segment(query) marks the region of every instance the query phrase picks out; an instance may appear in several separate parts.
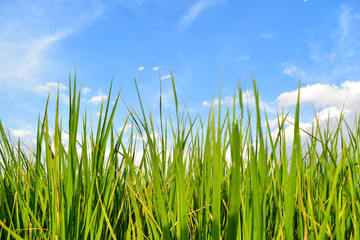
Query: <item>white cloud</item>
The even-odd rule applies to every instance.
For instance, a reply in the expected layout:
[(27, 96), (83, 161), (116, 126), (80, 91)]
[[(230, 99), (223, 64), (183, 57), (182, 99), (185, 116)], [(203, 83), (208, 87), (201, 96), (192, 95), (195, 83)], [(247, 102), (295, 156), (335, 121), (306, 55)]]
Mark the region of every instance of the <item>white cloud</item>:
[(282, 73), (286, 75), (291, 76), (297, 79), (297, 80), (301, 79), (302, 81), (307, 82), (311, 79), (307, 73), (299, 67), (294, 65), (294, 64), (287, 62), (283, 62), (285, 63), (280, 64), (285, 67), (284, 68)]
[(283, 72), (283, 73), (287, 75), (291, 75), (292, 73), (296, 71), (296, 67), (292, 66), (289, 66), (285, 68)]
[(65, 104), (68, 104), (68, 97), (64, 91), (68, 89), (68, 87), (67, 87), (61, 83), (53, 82), (48, 82), (48, 83), (37, 85), (33, 90), (38, 93), (43, 94), (47, 94), (51, 92), (55, 92), (56, 95), (59, 88), (59, 97), (61, 101)]
[(142, 12), (141, 5), (149, 0), (117, 0), (117, 2), (121, 4), (124, 7), (138, 14), (140, 14)]
[(162, 75), (161, 80), (163, 80), (171, 78), (171, 75), (170, 74), (168, 75), (163, 76)]
[(299, 71), (297, 67), (288, 63), (287, 63), (282, 64), (286, 66), (285, 67), (283, 71), (283, 74), (290, 75), (291, 75), (298, 72)]
[(152, 69), (155, 71), (159, 70), (159, 67), (157, 66)]
[[(356, 114), (360, 112), (360, 81), (345, 81), (338, 86), (334, 84), (321, 84), (319, 83), (305, 86), (300, 88), (300, 111), (304, 114), (300, 114), (300, 118), (307, 115), (304, 104), (309, 103), (315, 106), (316, 109), (320, 109), (311, 120), (300, 123), (300, 128), (305, 130), (311, 132), (312, 126), (317, 126), (318, 123), (321, 131), (325, 130), (329, 125), (329, 130), (332, 131), (339, 126), (339, 121), (342, 116), (347, 124), (352, 127), (356, 118)], [(294, 90), (280, 94), (276, 101), (283, 107), (290, 107), (296, 105), (297, 101), (298, 91)], [(291, 123), (295, 123), (294, 116), (288, 116), (285, 129), (286, 141), (288, 145), (288, 150), (291, 150), (294, 128)], [(272, 118), (269, 122), (270, 127), (277, 128), (277, 120)], [(310, 138), (305, 132), (301, 132), (302, 143), (303, 143)], [(342, 123), (341, 127), (346, 134), (346, 125)], [(277, 129), (275, 129), (272, 135), (275, 136), (277, 133)], [(345, 138), (347, 138), (345, 133)]]
[(241, 55), (236, 58), (235, 61), (237, 63), (245, 61), (250, 59), (251, 58), (250, 55), (246, 54), (245, 55)]
[[(300, 88), (300, 103), (310, 103), (321, 107), (330, 106), (345, 107), (353, 110), (360, 111), (360, 81), (355, 82), (347, 81), (342, 83), (339, 87), (335, 85), (317, 83), (319, 84), (308, 85)], [(278, 103), (282, 106), (291, 106), (296, 104), (297, 100), (298, 90), (282, 93), (277, 99)]]
[(270, 33), (262, 33), (264, 34), (260, 35), (260, 38), (265, 39), (270, 39), (274, 38), (274, 34)]
[(61, 90), (65, 90), (68, 88), (61, 83), (51, 82), (49, 82), (42, 85), (41, 84), (35, 87), (34, 90), (37, 92), (45, 93), (49, 93), (51, 91), (57, 91), (57, 89)]
[[(147, 139), (147, 135), (145, 135), (145, 134), (141, 136), (140, 134), (134, 134), (133, 137), (134, 140), (142, 140), (146, 142), (148, 138)], [(155, 138), (155, 140), (158, 140), (160, 136), (160, 134), (156, 132), (154, 133), (156, 134), (150, 133), (150, 138), (153, 139)]]
[[(21, 88), (29, 86), (27, 81), (37, 81), (33, 76), (37, 74), (41, 74), (42, 70), (41, 69), (48, 65), (47, 54), (52, 49), (53, 45), (69, 35), (70, 31), (60, 31), (47, 35), (32, 40), (14, 41), (13, 43), (11, 39), (0, 39), (0, 49), (2, 53), (0, 57), (0, 82), (6, 85), (15, 86)], [(8, 81), (11, 79), (15, 79), (18, 81)]]
[(0, 87), (6, 89), (11, 88), (32, 89), (39, 84), (39, 79), (47, 78), (51, 74), (53, 75), (59, 61), (56, 55), (56, 50), (64, 39), (75, 32), (81, 30), (89, 25), (102, 14), (102, 9), (100, 5), (94, 2), (90, 4), (82, 2), (51, 2), (40, 0), (35, 0), (30, 2), (26, 1), (15, 2), (9, 1), (1, 3), (0, 26)]
[(30, 131), (25, 129), (13, 129), (15, 130), (11, 130), (10, 134), (15, 137), (20, 138), (28, 136), (33, 135), (33, 132)]
[[(287, 152), (290, 153), (291, 153), (292, 146), (294, 139), (294, 122), (291, 123), (293, 124), (287, 124), (287, 126), (285, 128), (285, 137), (287, 148)], [(308, 138), (309, 137), (307, 133), (305, 132), (311, 133), (312, 125), (311, 123), (300, 122), (299, 124), (300, 130), (300, 134), (301, 142), (303, 145)], [(274, 135), (272, 136), (275, 136), (277, 134), (278, 130), (277, 128), (273, 133)]]
[(180, 22), (180, 28), (184, 29), (185, 28), (189, 25), (194, 22), (197, 17), (204, 11), (209, 8), (224, 2), (224, 0), (201, 0), (191, 5), (186, 14), (181, 17)]
[[(313, 126), (320, 129), (320, 133), (321, 132), (327, 131), (328, 126), (330, 132), (334, 131), (339, 125), (339, 121), (341, 116), (343, 116), (345, 121), (349, 124), (350, 128), (354, 122), (355, 117), (355, 113), (348, 109), (343, 109), (333, 106), (331, 106), (320, 111), (316, 113), (316, 116), (308, 122), (299, 122), (300, 131), (300, 135), (301, 141), (303, 148), (307, 148), (306, 142), (310, 140), (309, 134), (313, 134), (312, 133)], [(294, 128), (295, 118), (292, 116), (287, 116), (285, 123), (285, 132), (286, 146), (288, 154), (291, 154), (294, 138)], [(279, 131), (277, 123), (277, 119), (269, 119), (269, 124), (272, 129), (274, 129), (271, 134), (272, 138), (275, 139)], [(341, 127), (344, 133), (344, 139), (349, 138), (346, 134), (347, 130), (346, 126), (343, 121)]]
[(323, 122), (328, 120), (329, 119), (339, 119), (342, 113), (346, 115), (350, 114), (352, 111), (348, 109), (341, 109), (335, 106), (331, 106), (331, 107), (326, 108), (316, 114), (317, 117), (320, 122)]
[[(224, 105), (232, 105), (234, 102), (234, 101), (233, 97), (229, 96), (225, 96), (223, 100), (221, 100), (221, 104)], [(219, 99), (215, 99), (211, 102), (207, 101), (203, 101), (202, 104), (203, 106), (207, 106), (208, 107), (212, 105), (213, 102), (214, 106), (218, 106), (219, 104)], [(235, 105), (236, 104), (238, 103), (238, 100), (235, 100)]]
[(310, 64), (297, 62), (293, 63), (289, 62), (282, 63), (283, 67), (283, 74), (297, 79), (301, 78), (302, 82), (310, 84), (315, 82), (320, 83), (339, 83), (346, 80), (349, 81), (358, 81), (360, 78), (360, 27), (360, 12), (355, 10), (348, 5), (341, 5), (341, 6), (334, 15), (336, 19), (337, 23), (333, 29), (326, 30), (331, 34), (324, 34), (324, 31), (314, 30), (309, 30), (308, 32), (309, 36), (306, 42), (309, 47), (308, 49), (304, 49), (303, 53), (308, 53), (307, 58), (311, 60)]
[[(253, 105), (255, 102), (254, 95), (252, 91), (246, 90), (246, 91), (242, 93), (242, 98), (243, 104), (248, 104)], [(221, 100), (221, 104), (224, 105), (232, 105), (234, 102), (233, 96), (226, 96)], [(213, 101), (215, 106), (219, 105), (219, 100), (217, 97), (215, 100), (214, 98), (211, 102), (207, 101), (203, 101), (202, 105), (205, 106), (211, 106)], [(238, 96), (236, 96), (235, 99), (235, 104), (237, 104), (239, 103), (238, 98)]]
[(208, 101), (203, 101), (202, 104), (204, 106), (211, 106), (211, 103)]
[(344, 51), (347, 56), (351, 57), (357, 54), (360, 46), (359, 39), (360, 31), (358, 27), (360, 22), (360, 12), (353, 13), (352, 9), (345, 5), (341, 5), (341, 10), (338, 17), (339, 25), (338, 31), (338, 36), (340, 45), (339, 47)]
[(103, 94), (101, 90), (101, 88), (98, 92), (98, 95), (97, 96), (93, 96), (88, 102), (94, 105), (96, 105), (100, 103), (104, 100), (107, 99), (107, 95)]
[(88, 87), (84, 87), (86, 88), (82, 88), (81, 91), (83, 95), (87, 95), (87, 93), (91, 92), (91, 89)]
[[(174, 107), (175, 105), (173, 92), (172, 88), (167, 88), (163, 90), (161, 94), (162, 102), (163, 107), (170, 108)], [(160, 94), (157, 94), (156, 99), (156, 101), (154, 106), (157, 106), (158, 102), (159, 104)]]
[(137, 69), (140, 71), (144, 70), (146, 68), (143, 66), (141, 66)]
[[(284, 119), (285, 116), (279, 116), (279, 120), (278, 118), (270, 119), (268, 119), (268, 123), (270, 128), (273, 129), (277, 128), (278, 127), (278, 123), (280, 123), (281, 124)], [(295, 118), (291, 116), (287, 116), (286, 120), (285, 118), (285, 123), (291, 122), (293, 123), (295, 122)], [(263, 121), (262, 124), (263, 127), (267, 127), (267, 125), (266, 121)]]
[[(234, 103), (234, 97), (232, 96), (225, 96), (221, 101), (217, 98), (212, 100), (213, 101), (208, 101), (206, 100), (202, 102), (202, 105), (207, 107), (212, 106), (213, 103), (214, 105), (215, 106), (219, 106), (219, 101), (223, 105), (228, 106), (232, 106)], [(243, 92), (242, 93), (242, 102), (244, 107), (248, 106), (251, 107), (255, 107), (255, 97), (253, 91), (247, 90)], [(263, 100), (261, 100), (261, 96), (259, 96), (259, 101), (260, 109), (263, 110), (265, 109), (267, 113), (276, 113), (276, 109), (272, 105), (267, 103)], [(238, 105), (239, 103), (239, 97), (237, 94), (235, 97), (235, 104)]]
[(132, 126), (131, 124), (127, 124), (124, 126), (120, 127), (120, 130), (119, 128), (120, 132), (124, 130), (124, 133), (128, 132), (129, 128), (130, 130)]

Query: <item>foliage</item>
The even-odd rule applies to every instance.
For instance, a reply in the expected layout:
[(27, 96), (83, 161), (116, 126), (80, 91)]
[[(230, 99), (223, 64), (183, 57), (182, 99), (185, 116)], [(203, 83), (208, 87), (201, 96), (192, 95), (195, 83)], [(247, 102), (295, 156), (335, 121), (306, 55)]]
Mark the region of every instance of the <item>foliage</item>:
[[(256, 127), (254, 132), (249, 107), (246, 115), (242, 98), (242, 90), (239, 86), (239, 103), (227, 107), (225, 116), (221, 117), (221, 103), (217, 111), (213, 105), (205, 122), (202, 118), (192, 119), (187, 111), (180, 112), (173, 77), (172, 79), (176, 112), (176, 120), (164, 115), (160, 96), (160, 123), (156, 123), (152, 114), (146, 115), (138, 92), (141, 109), (140, 115), (129, 108), (129, 115), (124, 124), (132, 123), (130, 138), (125, 140), (124, 129), (118, 133), (113, 126), (115, 110), (120, 96), (119, 92), (113, 108), (110, 101), (111, 87), (108, 100), (101, 108), (97, 129), (89, 133), (87, 115), (79, 120), (80, 90), (76, 90), (76, 76), (73, 86), (69, 79), (69, 138), (67, 142), (62, 141), (63, 128), (59, 115), (59, 93), (57, 99), (54, 131), (50, 130), (47, 112), (48, 100), (43, 118), (38, 121), (36, 146), (28, 152), (19, 141), (15, 145), (0, 121), (0, 239), (200, 239), (323, 239), (327, 238), (346, 239), (360, 239), (359, 164), (359, 119), (355, 119), (355, 126), (344, 131), (342, 117), (334, 130), (315, 121), (306, 143), (301, 143), (299, 121), (299, 103), (297, 104), (294, 126), (294, 140), (291, 154), (286, 151), (285, 127), (286, 115), (278, 115), (278, 131), (274, 137), (265, 114), (267, 127), (262, 126), (259, 102), (259, 94), (254, 81)], [(140, 145), (143, 155), (139, 165), (135, 164), (135, 152)], [(81, 139), (77, 139), (79, 122), (82, 121)], [(144, 137), (140, 143), (134, 140), (135, 133)], [(225, 158), (228, 151), (232, 159)]]

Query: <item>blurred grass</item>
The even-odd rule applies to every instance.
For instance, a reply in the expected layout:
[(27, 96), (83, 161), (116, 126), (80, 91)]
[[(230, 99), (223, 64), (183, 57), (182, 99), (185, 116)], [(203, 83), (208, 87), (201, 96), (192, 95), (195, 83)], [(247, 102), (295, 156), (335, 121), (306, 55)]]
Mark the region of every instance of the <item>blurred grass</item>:
[[(296, 108), (292, 151), (288, 154), (285, 133), (286, 114), (278, 115), (278, 130), (274, 136), (265, 113), (266, 127), (262, 126), (258, 89), (254, 80), (255, 112), (245, 113), (240, 86), (238, 105), (233, 102), (232, 110), (228, 105), (225, 116), (221, 116), (221, 103), (218, 110), (212, 104), (206, 121), (200, 117), (192, 119), (188, 112), (180, 110), (173, 76), (172, 81), (175, 101), (176, 119), (163, 114), (161, 93), (160, 98), (160, 123), (156, 123), (151, 113), (145, 113), (138, 88), (138, 95), (141, 108), (140, 114), (129, 107), (129, 115), (124, 124), (132, 123), (129, 140), (124, 137), (125, 127), (118, 133), (114, 128), (113, 124), (120, 93), (116, 97), (114, 107), (110, 106), (111, 85), (107, 102), (102, 104), (96, 131), (89, 130), (86, 112), (82, 119), (81, 139), (77, 139), (80, 116), (79, 109), (81, 96), (76, 84), (76, 75), (73, 84), (69, 77), (69, 141), (62, 142), (63, 129), (59, 114), (59, 92), (57, 98), (54, 131), (49, 128), (48, 99), (43, 119), (38, 119), (37, 142), (30, 152), (21, 145), (20, 141), (15, 142), (0, 121), (0, 239), (294, 239), (360, 239), (359, 164), (359, 119), (355, 119), (355, 127), (348, 126), (345, 133), (341, 127), (344, 121), (341, 115), (337, 128), (322, 127), (318, 119), (307, 134), (309, 141), (301, 143), (299, 121), (299, 98)], [(139, 164), (135, 164), (137, 147), (142, 147), (142, 156)], [(135, 135), (143, 136), (141, 143), (134, 141)], [(256, 119), (255, 127), (250, 121), (252, 113)], [(225, 158), (228, 151), (231, 159)], [(106, 148), (110, 150), (105, 157)]]

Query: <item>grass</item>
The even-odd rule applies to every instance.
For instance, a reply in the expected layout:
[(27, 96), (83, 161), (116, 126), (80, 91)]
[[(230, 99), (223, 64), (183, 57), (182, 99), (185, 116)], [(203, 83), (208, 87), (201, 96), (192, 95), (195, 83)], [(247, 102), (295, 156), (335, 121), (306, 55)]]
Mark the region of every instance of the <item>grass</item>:
[[(212, 105), (207, 119), (191, 118), (188, 112), (180, 111), (174, 81), (172, 77), (176, 114), (174, 119), (164, 114), (160, 97), (160, 122), (156, 123), (151, 113), (145, 113), (138, 90), (141, 109), (137, 112), (129, 108), (129, 115), (124, 124), (132, 122), (131, 135), (128, 139), (124, 137), (124, 129), (118, 133), (113, 126), (115, 110), (120, 97), (119, 93), (113, 106), (110, 102), (111, 86), (107, 102), (102, 104), (97, 127), (89, 129), (87, 115), (79, 116), (80, 90), (76, 89), (76, 76), (73, 85), (69, 78), (69, 138), (67, 142), (62, 141), (63, 128), (58, 111), (59, 105), (59, 93), (57, 99), (54, 129), (50, 128), (46, 105), (44, 117), (38, 121), (36, 144), (29, 152), (19, 141), (15, 143), (0, 121), (0, 239), (7, 239), (293, 239), (360, 239), (360, 216), (359, 119), (355, 119), (355, 125), (342, 128), (345, 123), (341, 116), (335, 129), (322, 125), (317, 118), (308, 136), (308, 142), (301, 142), (299, 122), (299, 102), (296, 107), (292, 152), (287, 152), (288, 147), (285, 137), (285, 114), (278, 116), (278, 132), (274, 137), (265, 114), (266, 128), (262, 126), (258, 89), (254, 80), (255, 112), (243, 106), (242, 90), (239, 86), (239, 102), (227, 107), (225, 116), (221, 116), (221, 103), (216, 111)], [(135, 154), (138, 147), (142, 148), (143, 155), (139, 165), (135, 165)], [(140, 143), (134, 140), (135, 134), (145, 136)], [(228, 151), (231, 155), (231, 160), (225, 159)], [(256, 117), (256, 124), (252, 124), (251, 117)], [(107, 147), (111, 151), (105, 156)], [(77, 139), (78, 131), (82, 137)]]

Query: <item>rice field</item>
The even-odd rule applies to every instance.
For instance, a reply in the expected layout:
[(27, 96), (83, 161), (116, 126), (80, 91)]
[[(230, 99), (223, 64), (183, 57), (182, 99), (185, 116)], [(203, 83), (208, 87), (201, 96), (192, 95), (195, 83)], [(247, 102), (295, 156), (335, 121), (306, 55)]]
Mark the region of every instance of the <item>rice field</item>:
[[(139, 91), (138, 97), (141, 108), (135, 110), (130, 108), (128, 117), (122, 125), (131, 124), (130, 137), (114, 128), (116, 109), (121, 97), (119, 92), (114, 105), (110, 102), (111, 86), (107, 101), (102, 104), (97, 126), (92, 124), (87, 114), (80, 115), (80, 91), (77, 87), (75, 76), (74, 81), (69, 80), (69, 122), (63, 123), (59, 114), (59, 93), (57, 98), (55, 119), (49, 119), (47, 112), (49, 100), (44, 111), (38, 121), (36, 144), (27, 148), (16, 139), (12, 139), (0, 120), (0, 239), (215, 239), (360, 239), (360, 233), (360, 170), (359, 161), (360, 119), (356, 118), (353, 125), (348, 125), (340, 116), (337, 127), (331, 128), (316, 120), (310, 132), (299, 127), (299, 97), (295, 112), (294, 141), (290, 146), (286, 143), (285, 134), (286, 114), (278, 114), (278, 130), (275, 135), (260, 107), (258, 89), (254, 81), (255, 108), (251, 109), (243, 102), (241, 86), (237, 89), (239, 98), (224, 110), (220, 104), (211, 107), (207, 116), (192, 118), (189, 113), (180, 106), (173, 77), (172, 81), (176, 112), (173, 118), (163, 110), (161, 96), (159, 107), (160, 121), (156, 122), (154, 116), (143, 108)], [(67, 124), (69, 140), (63, 141), (63, 124)], [(300, 133), (305, 131), (309, 140), (301, 143)], [(144, 136), (141, 141), (135, 141), (134, 135)], [(142, 150), (141, 157), (137, 155), (139, 146)], [(230, 153), (230, 158), (226, 158), (226, 153)]]

